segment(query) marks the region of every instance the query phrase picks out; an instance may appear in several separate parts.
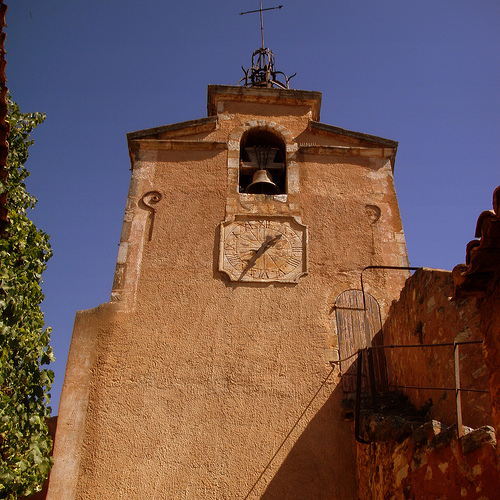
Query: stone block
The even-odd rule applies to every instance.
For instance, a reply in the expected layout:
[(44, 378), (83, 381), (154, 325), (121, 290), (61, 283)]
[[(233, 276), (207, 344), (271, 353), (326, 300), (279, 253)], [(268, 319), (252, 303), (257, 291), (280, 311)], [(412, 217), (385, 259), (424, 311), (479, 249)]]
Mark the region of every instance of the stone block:
[(429, 442), (443, 430), (443, 426), (440, 421), (432, 420), (427, 422), (416, 429), (412, 436), (412, 440), (415, 445), (425, 445)]
[(496, 447), (496, 437), (494, 428), (490, 426), (484, 426), (477, 429), (472, 430), (471, 432), (463, 436), (461, 440), (462, 450), (464, 454), (470, 453), (485, 444), (489, 444), (494, 447)]

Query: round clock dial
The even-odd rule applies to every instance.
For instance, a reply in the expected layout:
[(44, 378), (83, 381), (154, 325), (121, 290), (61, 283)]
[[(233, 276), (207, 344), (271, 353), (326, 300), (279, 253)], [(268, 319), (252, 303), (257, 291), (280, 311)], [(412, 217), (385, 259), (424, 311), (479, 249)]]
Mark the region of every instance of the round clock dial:
[(295, 278), (303, 273), (303, 232), (293, 228), (289, 222), (281, 222), (270, 220), (247, 220), (232, 222), (226, 229), (223, 242), (224, 248), (224, 256), (223, 269), (234, 279), (241, 281), (295, 281)]

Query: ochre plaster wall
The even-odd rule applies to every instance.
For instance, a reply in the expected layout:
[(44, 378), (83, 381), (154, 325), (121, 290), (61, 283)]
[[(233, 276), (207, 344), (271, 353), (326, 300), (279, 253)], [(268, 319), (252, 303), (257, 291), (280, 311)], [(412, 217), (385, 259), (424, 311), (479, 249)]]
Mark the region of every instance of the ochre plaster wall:
[[(167, 499), (301, 498), (356, 499), (355, 448), (349, 423), (340, 420), (340, 374), (328, 364), (338, 356), (332, 304), (344, 289), (359, 288), (360, 271), (369, 264), (406, 265), (406, 251), (393, 184), (391, 162), (385, 152), (374, 158), (362, 158), (356, 152), (328, 154), (290, 143), (290, 150), (298, 164), (300, 184), (300, 221), (308, 226), (308, 273), (295, 284), (230, 282), (225, 274), (218, 272), (219, 224), (225, 220), (229, 188), (227, 147), (232, 131), (252, 121), (280, 124), (295, 137), (307, 130), (311, 115), (306, 106), (241, 105), (218, 105), (218, 125), (211, 131), (178, 137), (188, 142), (169, 141), (168, 132), (153, 139), (138, 140), (133, 147), (133, 177), (127, 205), (112, 300), (112, 315), (87, 312), (95, 317), (88, 333), (95, 347), (87, 357), (92, 366), (82, 392), (88, 395), (88, 404), (79, 405), (80, 438), (56, 448), (55, 479), (48, 497), (52, 499), (144, 498)], [(380, 303), (384, 314), (402, 286), (403, 278), (375, 274), (367, 281), (367, 289)], [(69, 397), (79, 387), (74, 365), (66, 379), (59, 419), (70, 422)], [(151, 189), (163, 194), (157, 205), (151, 239), (147, 240), (152, 216), (139, 201)], [(366, 205), (379, 205), (382, 214), (376, 222), (367, 215)], [(61, 465), (71, 459), (76, 466), (63, 479)], [(76, 484), (71, 492), (58, 493), (63, 482)], [(308, 133), (321, 145), (323, 134)], [(77, 341), (72, 347), (72, 359), (76, 359)]]

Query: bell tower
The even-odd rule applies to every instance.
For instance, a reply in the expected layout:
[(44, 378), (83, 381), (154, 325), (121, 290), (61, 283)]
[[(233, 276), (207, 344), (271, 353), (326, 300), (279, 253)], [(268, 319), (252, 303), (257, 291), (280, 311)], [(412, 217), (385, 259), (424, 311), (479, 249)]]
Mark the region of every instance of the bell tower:
[[(324, 124), (320, 121), (321, 93), (289, 89), (289, 79), (275, 70), (273, 53), (261, 47), (239, 86), (208, 85), (208, 117), (130, 133), (127, 137), (132, 171), (110, 303), (77, 313), (59, 412), (54, 465), (48, 498), (55, 500), (118, 498), (137, 499), (221, 499), (286, 498), (347, 499), (356, 497), (355, 446), (350, 422), (343, 421), (339, 405), (348, 384), (343, 384), (338, 352), (346, 352), (339, 343), (336, 298), (360, 289), (360, 272), (369, 265), (408, 265), (393, 179), (397, 142)], [(366, 278), (365, 289), (376, 304), (383, 319), (392, 300), (397, 298), (405, 277), (376, 271)]]

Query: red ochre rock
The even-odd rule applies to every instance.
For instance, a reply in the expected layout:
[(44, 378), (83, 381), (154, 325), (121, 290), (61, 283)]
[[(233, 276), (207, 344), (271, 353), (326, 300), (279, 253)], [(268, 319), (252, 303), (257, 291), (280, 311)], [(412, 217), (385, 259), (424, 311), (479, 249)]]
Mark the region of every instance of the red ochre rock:
[[(358, 466), (359, 496), (360, 500), (378, 498), (430, 499), (453, 500), (459, 498), (482, 500), (497, 498), (500, 484), (496, 468), (496, 441), (493, 427), (485, 426), (474, 430), (470, 429), (460, 440), (457, 436), (456, 426), (447, 428), (437, 421), (429, 421), (422, 425), (403, 441), (399, 444), (394, 438), (402, 426), (400, 420), (373, 418), (371, 427), (378, 440), (368, 444), (358, 444)], [(365, 425), (369, 425), (370, 416), (365, 415)], [(390, 422), (394, 423), (391, 436)]]

